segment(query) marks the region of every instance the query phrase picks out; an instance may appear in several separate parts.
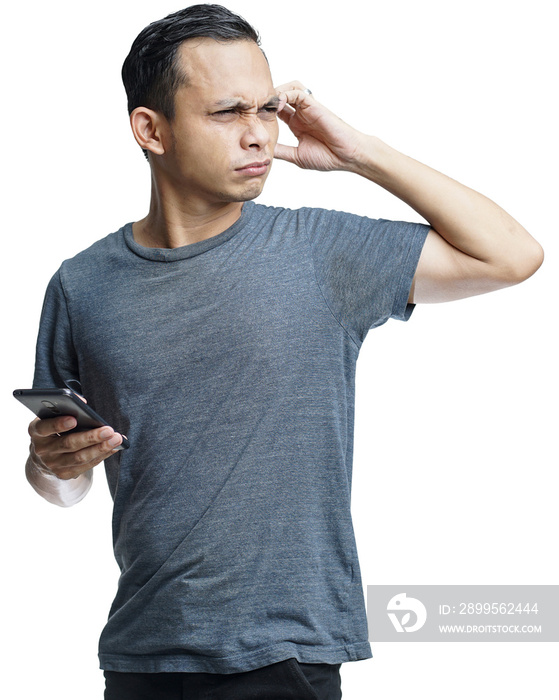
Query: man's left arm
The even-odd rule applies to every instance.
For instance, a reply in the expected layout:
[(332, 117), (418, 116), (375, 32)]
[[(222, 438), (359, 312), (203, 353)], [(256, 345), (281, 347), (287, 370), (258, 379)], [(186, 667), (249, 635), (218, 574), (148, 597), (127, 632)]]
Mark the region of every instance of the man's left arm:
[(409, 302), (420, 303), (448, 301), (484, 293), (519, 283), (532, 275), (543, 262), (543, 251), (538, 242), (513, 218), (487, 197), (397, 151), (373, 136), (366, 135), (349, 126), (310, 96), (300, 83), (295, 82), (278, 87), (280, 98), (280, 116), (299, 140), (298, 147), (277, 145), (275, 156), (304, 168), (319, 170), (343, 170), (358, 174), (381, 186), (408, 204), (430, 224), (431, 228), (420, 257), (410, 295)]

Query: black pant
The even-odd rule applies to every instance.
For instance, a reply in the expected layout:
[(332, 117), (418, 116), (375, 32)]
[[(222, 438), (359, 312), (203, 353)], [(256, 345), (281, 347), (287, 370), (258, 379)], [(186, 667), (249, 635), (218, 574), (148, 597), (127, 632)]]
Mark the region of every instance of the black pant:
[(341, 688), (340, 665), (299, 663), (294, 658), (284, 661), (247, 672), (228, 674), (198, 673), (125, 673), (105, 671), (106, 686), (104, 700), (341, 700)]

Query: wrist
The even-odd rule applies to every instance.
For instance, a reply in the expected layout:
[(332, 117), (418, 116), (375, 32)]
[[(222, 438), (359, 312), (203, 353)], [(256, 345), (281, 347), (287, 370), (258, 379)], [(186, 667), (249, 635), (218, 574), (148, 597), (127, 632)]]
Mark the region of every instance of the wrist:
[(69, 507), (81, 501), (89, 491), (92, 485), (93, 469), (81, 474), (74, 479), (68, 480), (59, 479), (56, 475), (43, 471), (30, 457), (26, 463), (26, 478), (32, 488), (44, 499), (53, 504), (63, 507)]
[(36, 463), (30, 455), (26, 463), (26, 475), (29, 480), (36, 480), (44, 478), (52, 481), (58, 479), (55, 474), (51, 472), (44, 467)]
[(387, 182), (387, 176), (391, 169), (391, 164), (397, 152), (385, 143), (375, 136), (362, 134), (352, 162), (352, 166), (351, 171), (382, 186)]

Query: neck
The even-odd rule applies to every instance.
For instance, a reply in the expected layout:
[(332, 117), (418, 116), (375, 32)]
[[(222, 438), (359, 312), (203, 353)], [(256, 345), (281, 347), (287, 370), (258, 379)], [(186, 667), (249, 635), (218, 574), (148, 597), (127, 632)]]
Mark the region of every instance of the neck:
[(133, 224), (133, 235), (136, 242), (143, 246), (155, 248), (177, 248), (204, 240), (222, 233), (237, 221), (241, 214), (243, 202), (220, 202), (210, 203), (199, 200), (195, 201), (187, 197), (164, 196), (152, 178), (150, 210), (147, 216)]

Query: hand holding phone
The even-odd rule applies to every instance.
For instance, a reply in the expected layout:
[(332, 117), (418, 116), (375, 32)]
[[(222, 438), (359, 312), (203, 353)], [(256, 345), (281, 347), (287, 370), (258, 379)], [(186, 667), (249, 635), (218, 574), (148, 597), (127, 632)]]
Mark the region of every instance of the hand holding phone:
[(31, 440), (30, 459), (34, 467), (45, 474), (53, 475), (61, 479), (72, 479), (89, 470), (118, 450), (129, 448), (129, 443), (126, 437), (116, 432), (74, 392), (68, 389), (30, 389), (14, 391), (14, 396), (38, 416), (28, 427)]

